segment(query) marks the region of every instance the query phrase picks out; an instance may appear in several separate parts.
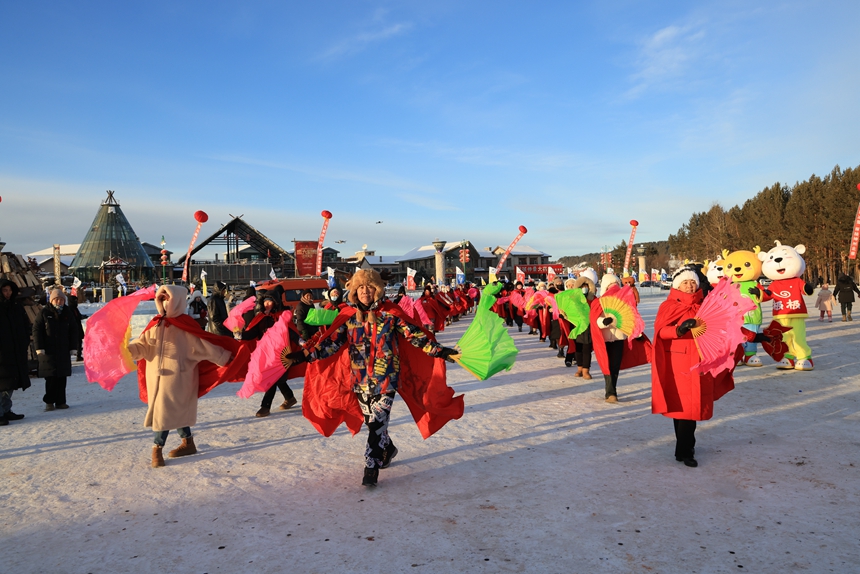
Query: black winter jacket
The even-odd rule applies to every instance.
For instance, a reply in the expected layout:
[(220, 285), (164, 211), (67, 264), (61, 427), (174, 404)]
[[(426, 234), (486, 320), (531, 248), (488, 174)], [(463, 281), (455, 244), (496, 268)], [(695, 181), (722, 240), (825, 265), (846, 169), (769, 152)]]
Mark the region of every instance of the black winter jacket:
[(855, 291), (860, 296), (860, 291), (852, 278), (844, 274), (838, 277), (833, 294), (840, 304), (843, 303), (852, 303), (855, 301), (854, 296)]
[(46, 351), (38, 356), (39, 364), (38, 371), (39, 377), (66, 377), (71, 375), (71, 352), (77, 351), (83, 334), (81, 324), (73, 311), (67, 305), (59, 312), (50, 304), (42, 308), (32, 329), (33, 341), (36, 350)]
[(208, 318), (209, 320), (207, 328), (208, 331), (215, 334), (232, 337), (232, 332), (222, 324), (228, 317), (228, 313), (225, 300), (221, 293), (215, 292), (210, 297), (208, 308)]
[(18, 290), (17, 284), (5, 279), (0, 282), (0, 289), (8, 284), (12, 289), (12, 297), (6, 301), (0, 293), (0, 391), (7, 391), (30, 388), (28, 356), (31, 328), (30, 322), (22, 305), (16, 301)]

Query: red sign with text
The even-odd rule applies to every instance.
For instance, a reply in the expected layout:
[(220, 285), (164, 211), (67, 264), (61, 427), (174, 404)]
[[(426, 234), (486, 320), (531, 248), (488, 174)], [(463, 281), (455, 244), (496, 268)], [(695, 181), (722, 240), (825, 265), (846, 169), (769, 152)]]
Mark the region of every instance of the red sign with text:
[(318, 241), (294, 241), (295, 249), (296, 273), (296, 277), (309, 276), (314, 276), (316, 269)]

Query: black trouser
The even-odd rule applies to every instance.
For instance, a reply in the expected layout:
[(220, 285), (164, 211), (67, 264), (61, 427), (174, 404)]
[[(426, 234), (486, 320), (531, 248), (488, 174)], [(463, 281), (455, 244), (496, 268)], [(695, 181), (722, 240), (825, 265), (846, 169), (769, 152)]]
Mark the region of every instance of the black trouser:
[(616, 386), (623, 356), (625, 341), (621, 340), (618, 341), (609, 341), (605, 342), (606, 350), (608, 359), (609, 373), (604, 375), (605, 381), (605, 398), (612, 396), (617, 396)]
[(681, 460), (689, 458), (693, 458), (695, 442), (696, 442), (694, 434), (696, 429), (696, 421), (692, 420), (677, 419), (673, 419), (674, 428), (676, 437), (676, 442), (675, 455), (676, 459)]
[(261, 404), (262, 408), (270, 409), (272, 405), (276, 391), (280, 390), (286, 401), (294, 397), (294, 393), (288, 385), (287, 383), (286, 372), (282, 377), (275, 382), (266, 392), (263, 397)]
[(45, 385), (46, 391), (42, 401), (47, 404), (56, 404), (54, 405), (66, 404), (66, 389), (67, 377), (63, 376), (64, 377), (45, 377)]
[(592, 351), (593, 348), (592, 343), (582, 343), (576, 342), (575, 361), (577, 366), (586, 369), (591, 369)]
[(366, 468), (382, 467), (385, 450), (391, 450), (395, 447), (388, 434), (388, 428), (395, 392), (392, 391), (381, 395), (369, 395), (360, 392), (356, 394), (368, 431), (368, 436), (365, 454)]
[(523, 322), (523, 317), (518, 311), (514, 305), (511, 305), (511, 312), (513, 316), (513, 320), (521, 331)]
[(552, 348), (557, 348), (559, 339), (561, 335), (561, 332), (558, 320), (552, 319), (550, 321), (550, 339)]

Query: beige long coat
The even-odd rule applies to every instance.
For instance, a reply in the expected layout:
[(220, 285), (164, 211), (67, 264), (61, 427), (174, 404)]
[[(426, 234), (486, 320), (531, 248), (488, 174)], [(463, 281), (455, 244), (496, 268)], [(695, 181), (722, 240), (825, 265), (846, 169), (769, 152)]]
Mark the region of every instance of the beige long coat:
[(832, 292), (825, 288), (821, 288), (818, 295), (815, 305), (820, 311), (832, 311), (833, 299)]
[[(146, 359), (146, 380), (148, 400), (148, 407), (145, 419), (145, 426), (160, 431), (192, 426), (196, 423), (198, 395), (198, 364), (202, 361), (209, 361), (223, 367), (230, 360), (231, 352), (208, 342), (175, 326), (161, 323), (144, 333), (136, 340), (129, 343), (129, 350), (134, 360)], [(172, 286), (161, 286), (156, 294), (156, 306), (159, 313), (171, 318), (178, 316), (185, 312), (187, 291), (184, 287)]]

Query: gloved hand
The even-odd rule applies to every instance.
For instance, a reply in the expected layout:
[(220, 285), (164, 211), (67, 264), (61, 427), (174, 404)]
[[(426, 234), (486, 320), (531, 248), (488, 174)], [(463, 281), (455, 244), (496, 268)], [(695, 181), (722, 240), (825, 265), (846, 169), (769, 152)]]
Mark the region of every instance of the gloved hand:
[(443, 347), (439, 352), (437, 356), (451, 363), (456, 362), (450, 357), (453, 355), (458, 355), (458, 350), (451, 348)]
[(759, 288), (755, 287), (751, 287), (748, 289), (748, 293), (758, 298), (761, 294), (761, 290)]
[(609, 326), (612, 325), (615, 319), (614, 316), (611, 316), (601, 319), (601, 322), (604, 328)]
[(282, 364), (284, 368), (289, 369), (292, 365), (304, 362), (306, 361), (306, 357), (303, 351), (297, 351), (287, 354), (285, 348), (282, 352), (280, 358)]
[(682, 337), (694, 327), (696, 326), (696, 319), (688, 319), (679, 324), (676, 329), (676, 333), (678, 337)]
[(763, 333), (756, 333), (755, 337), (753, 338), (752, 342), (759, 343), (770, 343), (772, 339), (768, 336)]

